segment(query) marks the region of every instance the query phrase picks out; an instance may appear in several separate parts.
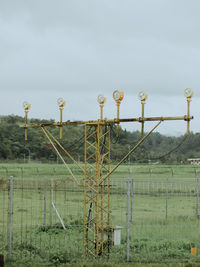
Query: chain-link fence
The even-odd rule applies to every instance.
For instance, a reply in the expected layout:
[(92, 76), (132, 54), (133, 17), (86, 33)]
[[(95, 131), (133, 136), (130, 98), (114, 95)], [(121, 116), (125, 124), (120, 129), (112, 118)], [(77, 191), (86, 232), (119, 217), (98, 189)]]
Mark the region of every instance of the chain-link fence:
[(198, 233), (200, 229), (199, 218), (199, 178), (197, 175), (196, 178), (180, 179), (173, 178), (159, 179), (128, 179), (127, 182), (127, 234), (127, 259), (132, 260), (143, 255), (143, 260), (152, 262), (166, 259), (177, 258), (181, 261), (191, 258), (190, 252), (191, 248), (196, 247), (200, 248), (200, 245)]
[[(111, 223), (119, 229), (119, 237), (121, 245), (114, 246), (111, 251), (111, 260), (138, 261), (154, 262), (161, 258), (166, 259), (181, 257), (186, 259), (190, 259), (190, 248), (195, 247), (200, 247), (198, 233), (200, 229), (199, 218), (199, 180), (198, 175), (194, 178), (154, 178), (150, 175), (148, 179), (136, 178), (122, 179), (112, 177), (111, 182)], [(11, 178), (4, 178), (0, 179), (0, 199), (1, 203), (0, 210), (0, 238), (1, 242), (0, 250), (4, 257), (16, 261), (20, 260), (24, 262), (32, 260), (39, 264), (75, 262), (83, 258), (84, 253), (83, 240), (83, 188), (78, 188), (72, 180), (60, 178)]]

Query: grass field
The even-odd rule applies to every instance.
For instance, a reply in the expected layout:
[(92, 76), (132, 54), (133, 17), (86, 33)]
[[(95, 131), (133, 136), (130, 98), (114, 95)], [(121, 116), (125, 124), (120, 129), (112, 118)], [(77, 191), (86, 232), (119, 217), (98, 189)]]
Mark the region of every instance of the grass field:
[[(112, 247), (110, 259), (100, 259), (96, 260), (84, 257), (83, 238), (83, 194), (81, 189), (68, 180), (69, 175), (63, 165), (39, 164), (0, 164), (0, 171), (1, 185), (0, 194), (1, 207), (0, 228), (1, 252), (7, 256), (8, 250), (8, 187), (8, 179), (10, 175), (14, 176), (13, 211), (13, 240), (12, 261), (6, 264), (13, 266), (64, 266), (127, 266), (126, 257), (126, 179), (134, 176), (133, 215), (130, 230), (131, 239), (130, 244), (130, 266), (197, 266), (200, 262), (200, 242), (198, 234), (200, 230), (199, 218), (197, 212), (199, 210), (196, 177), (199, 173), (199, 169), (190, 165), (181, 166), (165, 165), (123, 165), (111, 176), (111, 193), (112, 225), (123, 225), (121, 245)], [(51, 199), (50, 180), (54, 180), (54, 189), (53, 196), (55, 204), (64, 222), (67, 229), (63, 230), (55, 213), (52, 209), (50, 203)], [(74, 165), (70, 165), (73, 171), (79, 178), (83, 178), (79, 170)], [(197, 256), (192, 256), (190, 252), (191, 247), (197, 247)], [(46, 195), (46, 211), (44, 216), (44, 191)], [(47, 190), (45, 192), (44, 187), (47, 180)], [(166, 184), (168, 189), (168, 195), (166, 195)], [(168, 176), (168, 185), (166, 182)]]
[[(200, 169), (198, 166), (188, 165), (153, 165), (133, 164), (131, 165), (122, 165), (116, 170), (112, 176), (112, 178), (125, 178), (130, 177), (143, 178), (147, 178), (150, 176), (153, 178), (164, 178), (169, 177), (184, 178), (194, 178), (196, 174), (200, 173)], [(28, 177), (26, 178), (34, 177), (34, 178), (38, 177), (42, 178), (47, 176), (48, 178), (53, 177), (69, 177), (69, 174), (64, 165), (60, 164), (48, 164), (32, 163), (28, 164), (2, 163), (0, 165), (0, 176), (1, 178), (10, 176), (11, 175), (15, 177)], [(83, 177), (81, 171), (76, 165), (70, 164), (70, 167), (75, 174), (79, 177)], [(113, 166), (115, 165), (111, 165), (111, 170)], [(84, 164), (81, 166), (84, 167)]]

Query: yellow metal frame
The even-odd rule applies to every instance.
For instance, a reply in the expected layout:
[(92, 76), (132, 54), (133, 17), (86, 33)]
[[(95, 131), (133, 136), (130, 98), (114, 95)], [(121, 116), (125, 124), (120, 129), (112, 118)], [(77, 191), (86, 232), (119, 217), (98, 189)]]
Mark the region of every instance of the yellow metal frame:
[[(60, 122), (41, 124), (28, 124), (28, 120), (27, 116), (28, 112), (28, 108), (25, 109), (25, 125), (21, 126), (25, 129), (25, 140), (27, 140), (27, 127), (39, 127), (42, 131), (50, 143), (70, 174), (72, 178), (78, 186), (84, 187), (84, 245), (86, 254), (96, 257), (101, 256), (109, 256), (111, 242), (111, 236), (112, 226), (110, 220), (110, 216), (111, 212), (110, 207), (110, 176), (141, 144), (160, 124), (161, 122), (171, 120), (183, 120), (187, 121), (187, 135), (189, 135), (189, 123), (193, 116), (190, 116), (190, 109), (191, 95), (187, 99), (187, 115), (183, 116), (167, 117), (144, 117), (144, 109), (145, 99), (141, 100), (142, 110), (141, 117), (137, 118), (129, 118), (119, 119), (119, 109), (120, 101), (116, 101), (117, 107), (117, 119), (105, 120), (103, 118), (103, 109), (105, 98), (100, 103), (100, 120), (84, 121), (62, 121), (62, 115), (63, 105), (59, 106), (60, 110)], [(141, 123), (141, 131), (142, 137), (140, 141), (128, 152), (126, 156), (122, 158), (118, 164), (111, 170), (110, 165), (111, 128), (111, 124), (117, 124), (117, 134), (118, 136), (119, 124), (123, 122), (137, 122)], [(62, 138), (62, 126), (67, 125), (84, 125), (85, 129), (85, 166), (83, 169), (70, 154), (50, 132), (47, 128), (56, 126), (60, 128), (60, 138)], [(80, 182), (75, 176), (63, 157), (64, 153), (83, 172), (84, 178), (84, 184), (81, 184)], [(158, 123), (144, 136), (144, 123), (148, 121), (154, 121)], [(121, 99), (123, 99), (123, 95), (121, 95)], [(93, 131), (90, 130), (92, 126)]]

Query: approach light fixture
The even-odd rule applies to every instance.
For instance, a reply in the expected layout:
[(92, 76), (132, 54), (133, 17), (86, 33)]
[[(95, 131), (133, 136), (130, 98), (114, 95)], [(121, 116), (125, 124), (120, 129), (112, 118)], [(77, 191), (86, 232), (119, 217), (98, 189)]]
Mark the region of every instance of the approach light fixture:
[(145, 101), (146, 101), (148, 96), (147, 96), (146, 92), (144, 92), (143, 90), (139, 92), (138, 95), (139, 100), (141, 101), (142, 109), (140, 121), (141, 123), (141, 136), (145, 135), (144, 134), (144, 119), (143, 121), (144, 117), (144, 109)]
[[(184, 94), (187, 99), (187, 117), (190, 117), (190, 105), (191, 99), (193, 95), (193, 92), (191, 88), (187, 88), (184, 90)], [(190, 119), (187, 119), (187, 135), (189, 135), (189, 127)]]
[(186, 98), (191, 98), (193, 96), (193, 92), (191, 88), (187, 88), (184, 90), (184, 94)]
[[(28, 124), (28, 112), (31, 106), (27, 101), (24, 101), (22, 105), (24, 109), (25, 113), (25, 124)], [(25, 127), (25, 140), (27, 140), (27, 127)]]
[[(67, 177), (70, 173), (70, 177), (84, 192), (84, 219), (82, 224), (84, 233), (83, 240), (86, 255), (98, 258), (101, 256), (109, 256), (112, 243), (110, 234), (113, 230), (113, 226), (111, 213), (110, 188), (110, 177), (119, 166), (127, 160), (130, 156), (152, 133), (164, 121), (187, 121), (187, 134), (189, 134), (189, 122), (194, 118), (190, 114), (190, 105), (193, 94), (191, 88), (186, 88), (184, 92), (187, 104), (187, 114), (183, 116), (179, 116), (165, 117), (161, 116), (157, 117), (145, 117), (144, 112), (145, 103), (148, 95), (143, 91), (139, 92), (138, 96), (142, 109), (140, 117), (123, 118), (119, 118), (119, 110), (121, 102), (124, 97), (124, 93), (119, 90), (113, 90), (113, 97), (116, 103), (117, 109), (117, 116), (110, 119), (103, 119), (103, 109), (106, 99), (102, 94), (98, 95), (96, 104), (100, 106), (101, 114), (101, 118), (96, 120), (76, 121), (67, 121), (63, 122), (62, 117), (65, 101), (63, 98), (59, 98), (57, 102), (60, 113), (60, 122), (34, 123), (28, 123), (27, 117), (30, 105), (26, 100), (23, 104), (25, 115), (25, 124), (22, 126), (25, 130), (25, 140), (27, 140), (27, 128), (32, 127), (41, 129), (59, 157), (64, 164), (67, 170)], [(112, 133), (113, 125), (116, 125), (117, 136), (119, 136), (119, 124), (127, 122), (137, 122), (141, 123), (141, 133), (144, 134), (144, 124), (147, 122), (156, 122), (152, 129), (141, 138), (137, 143), (133, 145), (122, 159), (113, 167), (111, 165), (111, 146), (113, 135)], [(62, 127), (65, 126), (81, 125), (84, 126), (84, 167), (75, 160), (74, 156), (65, 149), (61, 142), (59, 142), (47, 128), (51, 126), (54, 127), (59, 127), (60, 133), (60, 138), (62, 138)], [(65, 156), (75, 164), (80, 169), (84, 179), (84, 184), (76, 176), (66, 161)], [(78, 141), (82, 147), (82, 138)], [(83, 128), (78, 126), (77, 130), (81, 130)], [(90, 172), (91, 168), (94, 171)], [(87, 105), (89, 103), (83, 102)]]
[(124, 96), (124, 92), (120, 90), (114, 90), (113, 94), (113, 98), (115, 101), (117, 105), (117, 121), (118, 119), (117, 126), (117, 136), (119, 136), (119, 109), (122, 99), (123, 101)]
[(64, 107), (66, 103), (64, 99), (61, 97), (57, 99), (57, 103), (59, 107), (60, 111), (60, 139), (62, 139), (62, 123), (63, 119), (62, 115), (63, 107)]
[(113, 97), (116, 102), (121, 102), (123, 100), (124, 96), (124, 92), (120, 90), (115, 90), (113, 93)]
[(106, 102), (106, 98), (101, 94), (99, 94), (97, 98), (98, 103), (100, 104), (104, 104)]
[(106, 98), (101, 94), (99, 94), (97, 98), (97, 100), (100, 105), (100, 119), (103, 120), (103, 108), (105, 101), (106, 103)]
[(60, 97), (60, 98), (57, 99), (57, 103), (59, 107), (64, 107), (66, 103), (64, 99)]
[(138, 97), (140, 101), (144, 101), (147, 100), (148, 95), (143, 91), (141, 91), (138, 93)]
[(26, 101), (24, 101), (22, 105), (24, 109), (25, 110), (29, 110), (31, 106), (31, 104), (30, 104)]

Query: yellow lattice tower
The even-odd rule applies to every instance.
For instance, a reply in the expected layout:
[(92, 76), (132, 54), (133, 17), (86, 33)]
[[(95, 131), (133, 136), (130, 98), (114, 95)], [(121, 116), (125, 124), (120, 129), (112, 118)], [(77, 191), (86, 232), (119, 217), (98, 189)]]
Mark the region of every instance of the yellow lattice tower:
[[(106, 100), (103, 95), (99, 95), (97, 99), (100, 105), (100, 121), (95, 124), (85, 124), (85, 168), (84, 191), (84, 244), (86, 253), (95, 256), (109, 254), (111, 240), (110, 213), (110, 175), (102, 182), (102, 174), (109, 174), (110, 170), (110, 137), (111, 127), (107, 125), (102, 124), (103, 118), (103, 107)], [(93, 126), (95, 130), (90, 131), (91, 126)]]
[(102, 182), (102, 174), (104, 173), (108, 174), (110, 171), (110, 127), (103, 127), (100, 123), (94, 126), (95, 129), (90, 133), (88, 133), (88, 129), (90, 125), (85, 124), (85, 168), (84, 191), (84, 243), (87, 254), (88, 253), (95, 256), (102, 255), (107, 248), (109, 249), (110, 236), (109, 232), (110, 228), (110, 198), (109, 200), (110, 192), (110, 175)]

